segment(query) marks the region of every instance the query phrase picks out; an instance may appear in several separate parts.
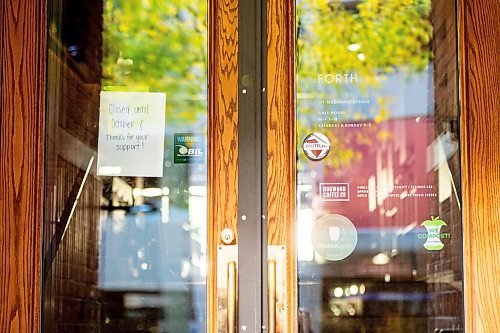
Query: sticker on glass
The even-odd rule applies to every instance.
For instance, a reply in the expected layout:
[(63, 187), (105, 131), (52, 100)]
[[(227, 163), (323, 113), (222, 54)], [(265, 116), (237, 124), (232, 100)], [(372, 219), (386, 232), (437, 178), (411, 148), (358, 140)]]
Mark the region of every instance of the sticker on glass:
[(328, 154), (330, 150), (330, 142), (328, 138), (324, 134), (318, 133), (311, 133), (304, 139), (303, 144), (303, 150), (307, 157), (311, 160), (315, 161), (319, 161), (325, 158)]
[(164, 140), (166, 97), (166, 93), (101, 91), (100, 98), (98, 156), (97, 174), (109, 176), (126, 176), (163, 177)]
[(357, 244), (358, 238), (358, 233), (353, 223), (346, 216), (335, 214), (331, 214), (321, 218), (315, 222), (312, 232), (312, 244), (315, 251), (323, 258), (330, 261), (338, 261), (347, 258), (354, 250)]
[(424, 248), (430, 251), (439, 251), (444, 248), (444, 244), (442, 243), (442, 239), (446, 238), (450, 238), (450, 233), (443, 233), (440, 229), (448, 224), (438, 217), (431, 217), (431, 220), (426, 220), (420, 224), (426, 228), (427, 234), (419, 234), (418, 237), (426, 239), (426, 241), (423, 245)]
[(320, 183), (320, 197), (322, 201), (350, 201), (350, 196), (349, 192), (350, 184), (348, 183)]
[(174, 163), (178, 164), (187, 163), (203, 163), (205, 160), (205, 137), (203, 134), (193, 133), (174, 133)]

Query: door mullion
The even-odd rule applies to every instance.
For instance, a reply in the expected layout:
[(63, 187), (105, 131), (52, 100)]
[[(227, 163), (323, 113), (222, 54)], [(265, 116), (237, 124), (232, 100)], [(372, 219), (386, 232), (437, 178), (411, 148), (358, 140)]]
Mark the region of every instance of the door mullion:
[(238, 136), (239, 140), (238, 165), (238, 232), (239, 236), (238, 245), (238, 256), (239, 260), (238, 275), (239, 285), (238, 294), (239, 332), (260, 332), (263, 324), (262, 319), (262, 243), (262, 183), (262, 135), (266, 133), (262, 129), (262, 107), (261, 102), (262, 86), (261, 77), (262, 51), (261, 20), (262, 11), (261, 0), (248, 0), (239, 2), (239, 53), (238, 63), (239, 67), (239, 107)]

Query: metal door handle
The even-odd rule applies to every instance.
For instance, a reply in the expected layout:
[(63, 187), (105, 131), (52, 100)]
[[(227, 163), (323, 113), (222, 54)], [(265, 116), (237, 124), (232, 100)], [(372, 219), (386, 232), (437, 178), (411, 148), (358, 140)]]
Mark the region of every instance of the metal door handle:
[(276, 293), (276, 260), (269, 260), (268, 263), (268, 324), (269, 328), (268, 333), (276, 333), (276, 298), (277, 300)]
[(228, 292), (227, 300), (228, 304), (227, 305), (227, 333), (237, 333), (236, 326), (237, 328), (236, 321), (236, 314), (237, 294), (236, 285), (237, 285), (236, 262), (231, 260), (228, 264), (227, 279), (227, 294)]

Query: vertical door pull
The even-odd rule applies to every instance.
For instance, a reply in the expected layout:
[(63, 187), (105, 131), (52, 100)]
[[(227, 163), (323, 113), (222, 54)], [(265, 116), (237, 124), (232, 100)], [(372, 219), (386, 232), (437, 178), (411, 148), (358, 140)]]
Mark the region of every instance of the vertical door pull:
[(276, 298), (277, 300), (276, 293), (276, 260), (269, 260), (268, 263), (268, 319), (269, 333), (276, 333)]
[(227, 333), (237, 333), (236, 326), (237, 328), (236, 321), (236, 316), (237, 294), (236, 285), (237, 285), (236, 262), (231, 260), (228, 264), (227, 281), (227, 294), (228, 292), (227, 299)]

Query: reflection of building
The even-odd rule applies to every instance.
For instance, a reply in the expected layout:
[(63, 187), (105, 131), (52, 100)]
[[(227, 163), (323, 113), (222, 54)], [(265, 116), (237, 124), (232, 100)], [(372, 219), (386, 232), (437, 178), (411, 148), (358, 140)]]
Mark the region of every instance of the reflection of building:
[[(356, 155), (340, 167), (323, 167), (316, 165), (315, 170), (321, 183), (349, 183), (350, 197), (349, 202), (337, 201), (322, 201), (319, 197), (314, 200), (319, 210), (348, 216), (358, 228), (404, 228), (410, 225), (416, 226), (420, 220), (436, 212), (435, 172), (428, 172), (428, 147), (431, 143), (434, 132), (433, 118), (417, 117), (398, 119), (391, 119), (367, 128), (348, 127), (332, 129), (331, 135), (342, 139), (342, 148)], [(331, 154), (337, 154), (334, 146)], [(315, 193), (320, 193), (316, 188)], [(380, 139), (382, 135), (385, 139)]]
[[(457, 154), (458, 146), (447, 134), (439, 135), (432, 117), (411, 117), (387, 120), (369, 127), (338, 127), (330, 130), (329, 137), (343, 138), (342, 148), (359, 154), (359, 158), (353, 158), (339, 167), (326, 163), (308, 162), (314, 177), (309, 179), (309, 185), (298, 186), (303, 189), (302, 199), (303, 205), (299, 211), (299, 259), (303, 294), (302, 307), (310, 303), (314, 318), (328, 314), (338, 323), (331, 327), (353, 329), (353, 324), (346, 323), (350, 317), (356, 317), (358, 329), (381, 325), (379, 311), (386, 311), (383, 316), (394, 322), (383, 327), (416, 332), (426, 332), (433, 327), (457, 327), (461, 325), (461, 313), (450, 311), (449, 307), (461, 300), (461, 278), (453, 272), (460, 272), (460, 265), (454, 269), (451, 265), (460, 252), (455, 245), (460, 242), (461, 233), (454, 229), (460, 225), (460, 216), (446, 213), (449, 203), (456, 202), (456, 190), (450, 176), (448, 160)], [(329, 262), (316, 258), (316, 262), (307, 262), (313, 260), (313, 248), (301, 245), (309, 243), (312, 222), (314, 218), (312, 207), (317, 217), (332, 213), (347, 216), (358, 229), (358, 242), (355, 252), (345, 260), (337, 262)], [(425, 229), (419, 225), (433, 216), (439, 216), (447, 222), (451, 238), (445, 240), (445, 248), (437, 254), (431, 253), (424, 249), (420, 234), (426, 234)], [(349, 184), (349, 200), (321, 200), (320, 183), (325, 184)], [(366, 295), (328, 296), (337, 288), (361, 285), (367, 290)], [(439, 310), (439, 302), (451, 303), (446, 309), (446, 319), (439, 323), (427, 320)], [(316, 308), (325, 297), (330, 299), (331, 310)], [(330, 324), (324, 324), (323, 330), (331, 329)], [(400, 304), (401, 307), (391, 308), (389, 304)], [(439, 297), (440, 293), (446, 294), (448, 298)], [(331, 154), (336, 153), (333, 146)]]
[(100, 1), (94, 1), (92, 7), (85, 2), (75, 2), (70, 6), (64, 1), (51, 1), (52, 17), (63, 17), (67, 20), (64, 30), (60, 30), (57, 22), (50, 22), (51, 27), (48, 42), (47, 120), (46, 163), (45, 171), (46, 179), (44, 238), (44, 254), (42, 325), (43, 332), (67, 332), (74, 331), (97, 332), (101, 324), (101, 307), (100, 296), (97, 286), (99, 226), (99, 197), (94, 194), (101, 192), (101, 184), (94, 175), (96, 141), (101, 73), (99, 57), (92, 53), (101, 47), (100, 33), (102, 26)]
[[(429, 300), (424, 270), (419, 270), (418, 261), (427, 256), (422, 246), (423, 242), (417, 238), (420, 223), (438, 212), (437, 203), (436, 172), (430, 167), (436, 158), (429, 147), (433, 144), (434, 126), (433, 119), (429, 117), (409, 117), (411, 118), (392, 119), (367, 127), (343, 127), (330, 130), (331, 135), (344, 140), (343, 149), (349, 149), (358, 154), (359, 158), (354, 158), (339, 168), (327, 164), (310, 163), (316, 175), (311, 187), (312, 199), (311, 204), (318, 216), (334, 213), (348, 217), (358, 229), (358, 242), (355, 252), (345, 260), (337, 262), (320, 261), (320, 272), (317, 263), (301, 262), (301, 282), (310, 281), (311, 285), (302, 287), (305, 296), (302, 304), (315, 304), (314, 297), (329, 299), (330, 308), (325, 312), (337, 323), (330, 327), (329, 320), (323, 321), (322, 330), (327, 331), (334, 327), (360, 331), (377, 326), (411, 332), (426, 332), (427, 318), (425, 303)], [(349, 183), (349, 201), (322, 201), (319, 190), (319, 183), (336, 184)], [(352, 285), (356, 288), (363, 284), (364, 293), (332, 295), (337, 288), (344, 290)], [(314, 291), (315, 281), (324, 285)], [(303, 236), (298, 243), (307, 242), (308, 235)], [(349, 318), (357, 318), (356, 326)], [(403, 316), (414, 318), (402, 320)], [(299, 229), (302, 222), (299, 217)], [(392, 304), (401, 304), (394, 308)], [(336, 153), (333, 146), (332, 154)]]
[[(460, 156), (458, 148), (447, 155), (446, 162), (436, 166), (436, 172), (439, 176), (437, 184), (439, 192), (452, 192), (452, 196), (441, 196), (439, 202), (439, 216), (449, 223), (448, 227), (451, 237), (447, 244), (449, 252), (429, 255), (426, 259), (418, 262), (419, 270), (425, 272), (425, 277), (429, 283), (428, 288), (433, 298), (427, 302), (428, 311), (431, 315), (429, 322), (430, 327), (463, 329), (463, 323), (456, 319), (464, 316), (463, 305), (463, 289), (461, 284), (463, 267), (462, 246), (462, 212), (459, 206), (461, 201), (462, 176), (460, 170)], [(435, 136), (446, 134), (449, 141), (454, 141), (458, 146), (458, 114), (459, 110), (457, 61), (458, 55), (456, 51), (457, 32), (456, 19), (448, 14), (456, 11), (456, 3), (451, 0), (432, 1), (432, 11), (433, 39), (432, 48), (434, 55), (434, 70), (433, 74), (434, 89), (433, 93), (435, 122), (441, 125), (435, 129)], [(440, 180), (446, 178), (448, 183)]]

